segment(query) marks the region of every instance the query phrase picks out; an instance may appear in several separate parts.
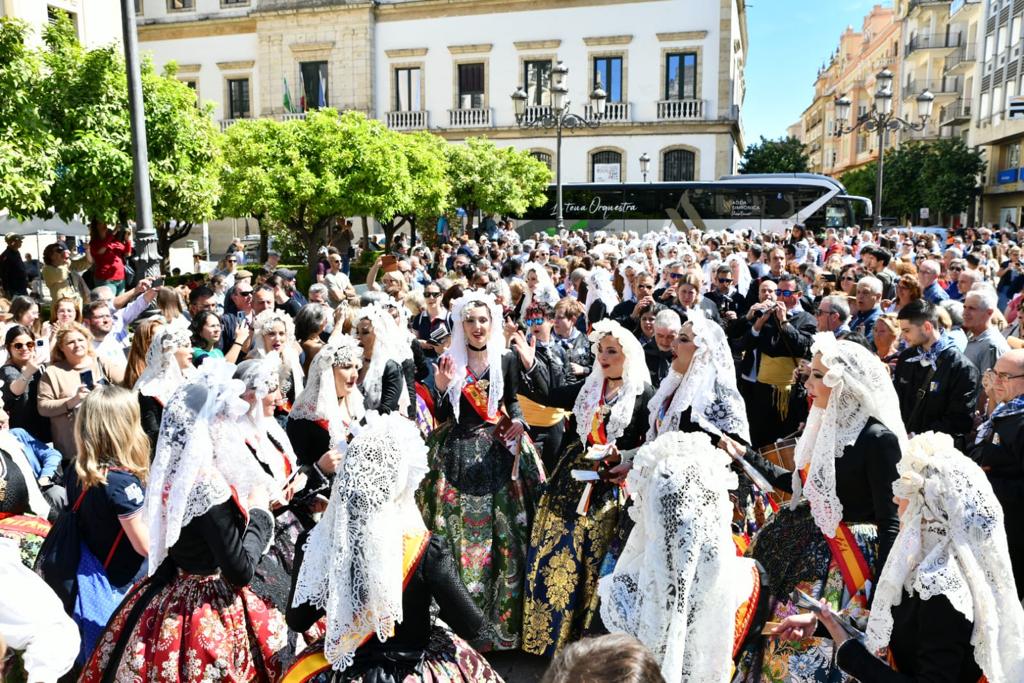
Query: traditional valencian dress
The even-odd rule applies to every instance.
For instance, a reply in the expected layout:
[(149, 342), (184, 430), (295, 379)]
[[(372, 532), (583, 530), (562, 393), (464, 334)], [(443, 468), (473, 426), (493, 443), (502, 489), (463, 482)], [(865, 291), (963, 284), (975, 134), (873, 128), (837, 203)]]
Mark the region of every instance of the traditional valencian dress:
[(146, 355), (146, 366), (133, 387), (138, 393), (142, 426), (151, 443), (151, 455), (155, 453), (164, 407), (176, 389), (194, 373), (194, 369), (190, 366), (184, 370), (180, 368), (177, 361), (176, 352), (179, 348), (191, 348), (191, 337), (188, 329), (169, 327), (162, 328), (154, 337)]
[[(383, 417), (369, 412), (366, 425), (349, 444), (344, 462), (334, 481), (327, 512), (300, 545), (300, 568), (296, 575), (288, 615), (289, 626), (302, 631), (318, 620), (325, 624), (325, 637), (307, 647), (282, 679), (282, 683), (417, 683), (498, 683), (500, 679), (491, 667), (462, 637), (476, 639), (486, 626), (484, 616), (467, 592), (444, 540), (427, 532), (413, 495), (426, 472), (427, 449), (413, 422), (395, 413)], [(430, 611), (434, 600), (446, 627), (436, 622)]]
[(220, 360), (206, 360), (194, 380), (180, 387), (166, 407), (148, 489), (147, 514), (150, 537), (149, 559), (151, 575), (130, 591), (108, 624), (82, 674), (82, 682), (149, 680), (182, 682), (276, 680), (287, 641), (284, 616), (246, 587), (273, 535), (274, 521), (269, 511), (243, 505), (257, 487), (272, 491), (274, 482), (255, 463), (238, 438), (235, 420), (249, 408), (241, 398), (243, 383), (231, 379), (232, 365)]
[[(537, 488), (544, 476), (539, 454), (525, 435), (510, 447), (496, 430), (509, 420), (522, 420), (522, 413), (516, 399), (519, 371), (518, 358), (504, 351), (501, 310), (487, 294), (471, 293), (453, 303), (455, 321), (450, 353), (456, 365), (456, 377), (445, 393), (434, 397), (437, 421), (446, 423), (431, 434), (430, 470), (418, 495), (423, 515), (431, 532), (445, 539), (460, 569), (461, 578), (488, 621), (492, 646), (497, 649), (514, 649), (520, 646), (523, 587), (530, 525)], [(464, 310), (480, 301), (490, 310), (491, 334), (487, 347), (489, 366), (478, 378), (466, 367), (467, 343), (462, 323)]]
[(621, 343), (626, 360), (623, 372), (623, 386), (611, 401), (605, 401), (606, 383), (600, 364), (596, 364), (586, 380), (551, 388), (548, 368), (538, 361), (524, 377), (525, 394), (542, 405), (572, 410), (579, 439), (564, 439), (562, 455), (541, 500), (531, 535), (523, 623), (523, 649), (528, 652), (550, 656), (569, 643), (579, 639), (591, 625), (597, 612), (597, 582), (619, 526), (626, 495), (619, 485), (601, 481), (576, 481), (572, 470), (594, 470), (597, 462), (586, 457), (590, 448), (616, 445), (621, 452), (640, 447), (648, 430), (648, 403), (653, 395), (641, 346), (634, 336), (613, 320), (596, 322), (590, 336), (595, 349), (602, 338), (610, 334)]
[[(793, 492), (793, 498), (757, 535), (747, 553), (765, 566), (773, 599), (771, 621), (780, 621), (798, 611), (789, 597), (796, 588), (841, 610), (860, 624), (866, 617), (871, 588), (882, 569), (899, 528), (898, 508), (892, 499), (892, 486), (906, 436), (888, 370), (875, 355), (855, 342), (837, 341), (831, 333), (818, 333), (811, 349), (828, 369), (823, 381), (832, 388), (827, 408), (812, 407), (807, 426), (796, 445), (796, 474), (785, 470), (748, 451), (744, 458), (780, 490)], [(794, 642), (764, 636), (760, 654), (743, 657), (738, 665), (740, 680), (792, 682), (809, 680), (831, 683), (848, 680), (834, 664), (831, 639), (816, 637)]]

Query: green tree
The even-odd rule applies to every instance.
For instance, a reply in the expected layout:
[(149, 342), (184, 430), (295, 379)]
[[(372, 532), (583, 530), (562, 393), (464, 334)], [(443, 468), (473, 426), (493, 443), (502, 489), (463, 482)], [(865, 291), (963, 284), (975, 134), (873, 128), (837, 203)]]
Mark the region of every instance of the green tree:
[[(63, 216), (82, 214), (89, 220), (124, 226), (135, 214), (135, 208), (125, 65), (119, 48), (113, 45), (91, 50), (82, 49), (68, 20), (63, 16), (44, 33), (47, 47), (43, 58), (49, 70), (41, 88), (40, 108), (52, 133), (58, 138), (59, 172), (49, 194), (49, 205)], [(196, 107), (194, 92), (173, 77), (174, 67), (163, 75), (156, 73), (150, 60), (144, 60), (141, 67), (154, 221), (161, 256), (165, 258), (171, 243), (188, 233), (194, 223), (211, 218), (220, 192), (218, 135), (207, 108)]]
[(877, 163), (871, 162), (860, 167), (845, 173), (839, 179), (846, 189), (848, 195), (867, 197), (873, 200), (875, 193)]
[(760, 142), (746, 147), (741, 161), (739, 165), (739, 173), (743, 174), (764, 173), (788, 173), (807, 172), (809, 168), (809, 161), (804, 144), (796, 138), (791, 136), (769, 141), (761, 135)]
[[(270, 215), (277, 215), (274, 203), (278, 201), (278, 196), (274, 189), (271, 171), (275, 166), (273, 161), (280, 135), (278, 123), (270, 119), (248, 119), (239, 121), (230, 127), (222, 137), (220, 143), (223, 160), (220, 179), (222, 190), (216, 212), (218, 216), (253, 217), (259, 222), (261, 239), (260, 250), (261, 261), (266, 258), (268, 239), (271, 232)], [(303, 244), (301, 254), (306, 252)], [(281, 245), (286, 249), (292, 245)]]
[(937, 214), (935, 218), (942, 222), (944, 217), (965, 211), (973, 200), (986, 165), (980, 151), (969, 148), (961, 138), (943, 138), (933, 143), (929, 149), (930, 159), (919, 178), (919, 182), (923, 187), (926, 204)]
[(0, 209), (7, 209), (14, 217), (25, 218), (46, 209), (45, 198), (56, 176), (56, 143), (38, 109), (39, 90), (42, 79), (41, 63), (35, 54), (26, 48), (25, 42), (27, 31), (24, 23), (7, 18), (0, 18), (0, 94), (0, 161)]
[(409, 195), (410, 203), (391, 219), (380, 219), (389, 248), (396, 232), (406, 224), (423, 227), (444, 213), (450, 204), (452, 188), (448, 173), (446, 147), (448, 143), (438, 136), (427, 132), (397, 134), (409, 169), (411, 186)]

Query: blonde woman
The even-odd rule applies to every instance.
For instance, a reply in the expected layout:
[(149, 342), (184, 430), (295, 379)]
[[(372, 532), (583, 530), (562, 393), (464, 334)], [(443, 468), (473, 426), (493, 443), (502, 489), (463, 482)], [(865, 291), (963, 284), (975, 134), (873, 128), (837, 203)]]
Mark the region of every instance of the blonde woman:
[(58, 330), (51, 354), (52, 364), (48, 366), (40, 383), (38, 401), (38, 411), (41, 416), (49, 418), (54, 445), (62, 454), (65, 469), (77, 452), (74, 436), (75, 413), (93, 388), (104, 383), (121, 383), (124, 372), (96, 355), (89, 330), (78, 323), (72, 323)]
[(61, 296), (55, 300), (51, 307), (51, 324), (55, 326), (82, 321), (81, 306), (81, 299), (70, 295), (70, 293), (65, 293), (65, 295)]
[(73, 615), (82, 636), (80, 663), (91, 653), (104, 627), (117, 606), (136, 580), (144, 575), (149, 539), (148, 529), (143, 512), (149, 461), (149, 441), (141, 429), (138, 402), (133, 392), (113, 385), (98, 386), (82, 401), (74, 426), (74, 438), (77, 448), (73, 477), (67, 483), (69, 500), (75, 502), (78, 527), (83, 546), (78, 568), (78, 594)]
[(152, 318), (139, 324), (133, 336), (128, 355), (127, 366), (122, 384), (126, 388), (133, 388), (140, 377), (146, 369), (147, 361), (146, 357), (153, 339), (164, 327), (164, 320), (157, 318)]

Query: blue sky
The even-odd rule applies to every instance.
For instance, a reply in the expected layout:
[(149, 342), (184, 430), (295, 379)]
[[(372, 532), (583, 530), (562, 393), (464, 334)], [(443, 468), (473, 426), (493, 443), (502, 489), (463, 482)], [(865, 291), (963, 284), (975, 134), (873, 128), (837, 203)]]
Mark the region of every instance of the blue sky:
[(888, 0), (747, 0), (749, 53), (745, 76), (747, 90), (743, 108), (745, 140), (748, 145), (757, 142), (760, 136), (775, 138), (785, 135), (787, 126), (797, 121), (801, 113), (811, 102), (814, 81), (818, 69), (836, 49), (841, 33), (849, 24), (859, 31), (865, 16), (874, 4), (891, 5)]

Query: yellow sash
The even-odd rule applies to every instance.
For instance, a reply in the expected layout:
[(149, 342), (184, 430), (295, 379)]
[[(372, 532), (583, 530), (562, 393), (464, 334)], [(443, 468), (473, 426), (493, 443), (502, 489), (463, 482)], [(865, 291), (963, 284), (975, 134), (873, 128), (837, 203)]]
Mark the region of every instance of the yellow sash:
[(796, 367), (796, 362), (793, 358), (784, 356), (776, 357), (761, 355), (757, 378), (758, 383), (768, 384), (773, 387), (772, 397), (778, 416), (784, 420), (788, 415), (789, 403), (794, 371)]
[[(323, 640), (317, 643), (310, 645), (281, 678), (279, 683), (305, 683), (321, 673), (330, 669), (331, 665), (323, 653)], [(429, 541), (431, 535), (429, 531), (425, 531), (403, 537), (403, 588), (407, 586), (421, 560)], [(375, 635), (371, 632), (364, 637), (360, 645), (361, 647)]]
[(546, 428), (556, 425), (566, 417), (569, 413), (559, 408), (551, 408), (537, 403), (523, 395), (517, 395), (518, 401), (523, 414), (524, 419), (529, 426), (534, 427)]

